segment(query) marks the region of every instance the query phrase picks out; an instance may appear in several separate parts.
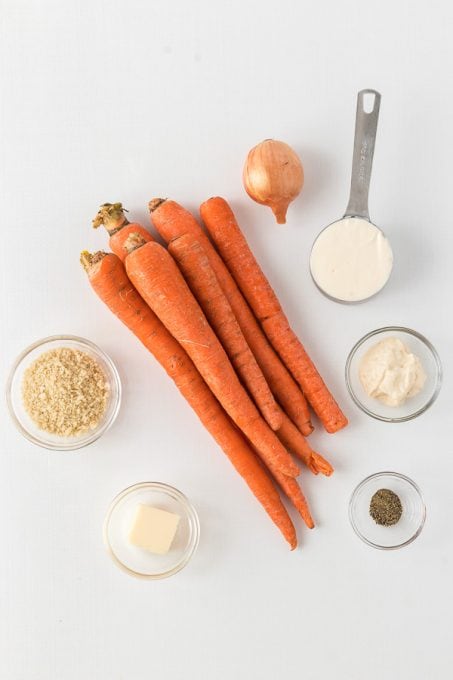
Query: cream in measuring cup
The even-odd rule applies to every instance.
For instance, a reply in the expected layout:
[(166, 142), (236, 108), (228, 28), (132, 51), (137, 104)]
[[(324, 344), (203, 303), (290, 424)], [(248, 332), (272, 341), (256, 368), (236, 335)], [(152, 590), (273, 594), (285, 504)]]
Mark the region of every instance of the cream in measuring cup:
[[(389, 241), (382, 231), (370, 221), (368, 210), (368, 197), (381, 94), (373, 90), (363, 90), (358, 94), (351, 188), (349, 203), (344, 217), (325, 228), (317, 238), (313, 246), (310, 258), (310, 270), (317, 287), (327, 296), (339, 302), (360, 302), (372, 297), (384, 287), (390, 276), (393, 264), (393, 255)], [(373, 96), (373, 109), (366, 113), (364, 106), (365, 95)]]

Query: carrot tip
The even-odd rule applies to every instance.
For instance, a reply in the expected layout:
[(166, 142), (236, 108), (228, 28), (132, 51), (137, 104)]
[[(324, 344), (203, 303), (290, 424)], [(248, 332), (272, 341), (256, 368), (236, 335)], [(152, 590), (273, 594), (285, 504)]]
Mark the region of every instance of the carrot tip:
[(324, 424), (326, 430), (329, 434), (333, 434), (346, 427), (349, 423), (348, 419), (341, 412), (341, 417), (329, 422)]
[(315, 475), (318, 475), (320, 471), (312, 459), (309, 464), (309, 468), (311, 472)]
[(332, 475), (334, 471), (333, 466), (322, 456), (318, 453), (312, 450), (311, 459), (311, 463), (316, 467), (317, 471), (328, 477)]
[(148, 206), (150, 213), (154, 212), (160, 205), (164, 203), (167, 199), (163, 198), (154, 198), (149, 201)]
[(311, 422), (307, 422), (301, 427), (301, 431), (304, 436), (307, 437), (313, 433), (314, 429), (313, 424), (312, 426)]
[(315, 524), (307, 504), (306, 504), (305, 508), (301, 509), (300, 513), (304, 522), (307, 527), (307, 528), (312, 529), (315, 527)]

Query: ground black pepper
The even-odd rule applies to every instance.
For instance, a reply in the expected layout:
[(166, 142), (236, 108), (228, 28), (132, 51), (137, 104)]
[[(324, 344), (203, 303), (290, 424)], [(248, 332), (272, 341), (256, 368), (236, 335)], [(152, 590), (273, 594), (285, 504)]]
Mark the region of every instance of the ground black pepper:
[(395, 525), (400, 520), (402, 513), (402, 506), (400, 498), (392, 491), (388, 489), (380, 489), (371, 497), (370, 508), (370, 515), (378, 525), (389, 526)]

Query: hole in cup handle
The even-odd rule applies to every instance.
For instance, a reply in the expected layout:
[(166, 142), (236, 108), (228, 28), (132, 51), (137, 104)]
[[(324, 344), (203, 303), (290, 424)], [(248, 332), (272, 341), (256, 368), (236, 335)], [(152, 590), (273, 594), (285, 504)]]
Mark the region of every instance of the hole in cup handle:
[(359, 100), (361, 101), (362, 109), (364, 113), (369, 114), (373, 113), (378, 102), (380, 98), (380, 94), (376, 91), (371, 89), (366, 89), (359, 92)]

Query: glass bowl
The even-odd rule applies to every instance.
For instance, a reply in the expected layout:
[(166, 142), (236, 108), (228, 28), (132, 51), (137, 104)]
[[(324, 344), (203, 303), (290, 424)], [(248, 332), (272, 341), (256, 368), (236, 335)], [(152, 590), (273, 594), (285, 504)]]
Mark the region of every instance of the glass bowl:
[[(387, 422), (394, 423), (408, 421), (423, 413), (433, 404), (439, 393), (442, 381), (442, 369), (439, 357), (434, 347), (424, 336), (413, 330), (404, 327), (391, 326), (371, 331), (354, 345), (346, 361), (345, 377), (348, 390), (354, 402), (363, 412), (376, 419)], [(371, 347), (386, 337), (397, 337), (420, 359), (427, 376), (423, 389), (416, 395), (407, 399), (405, 403), (400, 406), (388, 406), (376, 399), (367, 395), (360, 381), (359, 374), (359, 369), (362, 358)]]
[[(199, 544), (200, 528), (197, 512), (185, 495), (175, 488), (166, 484), (157, 482), (142, 482), (127, 488), (114, 498), (107, 513), (104, 524), (104, 541), (109, 553), (116, 565), (131, 575), (148, 579), (162, 579), (177, 573), (187, 565)], [(180, 515), (180, 520), (173, 543), (168, 553), (163, 555), (152, 553), (129, 543), (128, 536), (134, 520), (136, 509), (139, 504), (149, 505)]]
[[(35, 444), (47, 449), (65, 451), (80, 449), (94, 442), (111, 427), (118, 414), (121, 401), (121, 384), (118, 372), (113, 362), (108, 355), (93, 343), (80, 337), (69, 335), (58, 335), (45, 338), (34, 343), (25, 349), (15, 361), (7, 381), (6, 390), (6, 398), (10, 414), (14, 423), (23, 436)], [(22, 382), (25, 371), (31, 363), (39, 357), (42, 353), (64, 347), (79, 350), (91, 356), (102, 368), (109, 384), (109, 395), (105, 412), (101, 420), (95, 428), (77, 436), (65, 437), (51, 434), (39, 428), (30, 417), (24, 407), (22, 399)]]
[[(354, 490), (349, 505), (349, 516), (351, 524), (356, 534), (366, 543), (375, 548), (385, 550), (393, 550), (411, 544), (421, 532), (424, 525), (426, 514), (426, 508), (419, 488), (412, 480), (401, 474), (394, 472), (380, 472), (365, 478)], [(374, 521), (369, 512), (371, 498), (378, 489), (390, 489), (399, 496), (403, 510), (400, 520), (394, 526), (381, 526)]]

